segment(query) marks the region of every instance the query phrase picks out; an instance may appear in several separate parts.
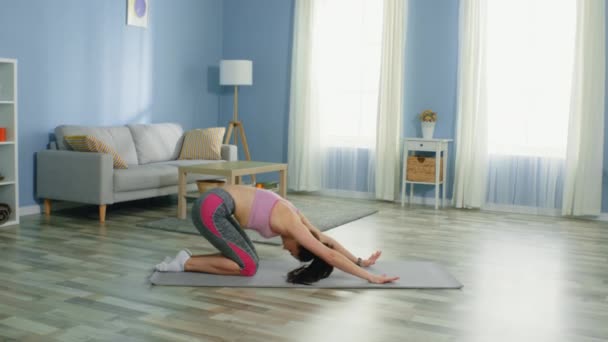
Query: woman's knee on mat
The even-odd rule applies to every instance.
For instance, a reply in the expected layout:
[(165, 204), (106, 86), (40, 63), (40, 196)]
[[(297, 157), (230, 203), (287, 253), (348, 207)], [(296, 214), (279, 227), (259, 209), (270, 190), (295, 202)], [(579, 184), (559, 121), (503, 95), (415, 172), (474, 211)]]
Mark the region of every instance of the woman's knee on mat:
[(244, 265), (242, 269), (240, 274), (243, 276), (254, 276), (257, 272), (259, 264), (258, 262), (258, 258), (257, 257), (255, 258), (249, 255), (245, 256), (247, 257), (241, 257), (241, 261), (242, 261)]

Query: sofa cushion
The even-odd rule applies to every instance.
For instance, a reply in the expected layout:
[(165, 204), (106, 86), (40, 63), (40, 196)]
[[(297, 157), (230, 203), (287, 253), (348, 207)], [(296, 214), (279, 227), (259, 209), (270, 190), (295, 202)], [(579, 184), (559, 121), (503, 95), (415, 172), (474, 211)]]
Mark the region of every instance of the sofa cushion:
[[(163, 187), (177, 185), (178, 181), (178, 166), (185, 165), (194, 165), (206, 163), (224, 162), (222, 161), (181, 160), (170, 161), (141, 165), (137, 165), (128, 169), (115, 169), (114, 174), (114, 192), (120, 192), (129, 191), (150, 189)], [(189, 174), (187, 180), (188, 184), (200, 179), (215, 179), (221, 177), (209, 175), (205, 175)]]
[(129, 165), (138, 165), (138, 160), (134, 143), (130, 130), (126, 126), (104, 127), (83, 126), (71, 125), (62, 125), (55, 128), (55, 135), (58, 149), (63, 150), (71, 150), (71, 148), (65, 143), (64, 136), (77, 135), (89, 135), (94, 136), (116, 151), (124, 160)]
[(178, 157), (181, 147), (183, 139), (183, 129), (179, 124), (171, 123), (163, 123), (161, 124), (137, 124), (127, 125), (131, 132), (138, 158), (139, 164), (145, 164), (162, 161), (174, 160)]
[(100, 140), (93, 136), (85, 135), (80, 135), (76, 136), (65, 136), (64, 138), (67, 143), (73, 150), (83, 152), (97, 152), (104, 153), (112, 155), (113, 159), (113, 167), (117, 169), (124, 169), (129, 168), (127, 164), (115, 150), (104, 143)]
[(212, 127), (214, 128), (201, 129), (197, 129), (186, 132), (180, 154), (179, 159), (182, 160), (218, 160), (222, 159), (221, 150), (225, 129), (224, 127)]

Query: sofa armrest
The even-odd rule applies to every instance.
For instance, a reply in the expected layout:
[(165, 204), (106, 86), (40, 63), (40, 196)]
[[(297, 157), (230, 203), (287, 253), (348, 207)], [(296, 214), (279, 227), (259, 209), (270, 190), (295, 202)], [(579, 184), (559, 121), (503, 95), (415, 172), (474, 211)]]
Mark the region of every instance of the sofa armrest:
[(228, 161), (237, 161), (238, 159), (238, 153), (237, 146), (235, 145), (223, 144), (221, 147), (221, 156), (223, 160)]
[(61, 200), (101, 205), (113, 203), (113, 159), (110, 154), (56, 150), (45, 150), (36, 153), (36, 193), (38, 198)]

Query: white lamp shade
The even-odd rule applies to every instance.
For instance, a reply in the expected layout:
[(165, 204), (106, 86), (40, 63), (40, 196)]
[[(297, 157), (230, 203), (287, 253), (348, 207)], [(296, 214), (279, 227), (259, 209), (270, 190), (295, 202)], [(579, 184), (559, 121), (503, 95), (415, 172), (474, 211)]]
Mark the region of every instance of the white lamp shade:
[(220, 60), (220, 85), (252, 85), (252, 61), (248, 60)]

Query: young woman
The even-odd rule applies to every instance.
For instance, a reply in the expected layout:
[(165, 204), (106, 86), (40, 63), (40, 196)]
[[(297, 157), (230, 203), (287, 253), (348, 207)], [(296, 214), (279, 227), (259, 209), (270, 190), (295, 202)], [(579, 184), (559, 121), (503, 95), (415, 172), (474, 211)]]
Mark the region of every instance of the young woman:
[(288, 201), (270, 191), (246, 186), (232, 185), (213, 189), (201, 195), (195, 202), (192, 209), (192, 218), (197, 230), (221, 253), (209, 255), (193, 255), (187, 250), (181, 250), (173, 260), (168, 259), (155, 266), (158, 271), (177, 271), (200, 272), (224, 275), (233, 275), (252, 276), (256, 273), (259, 259), (253, 244), (241, 227), (255, 230), (262, 236), (268, 238), (281, 235), (284, 248), (294, 257), (300, 261), (309, 263), (288, 273), (287, 282), (309, 284), (330, 276), (334, 267), (373, 283), (386, 283), (395, 281), (400, 278), (372, 274), (364, 268), (373, 265), (380, 256), (379, 250), (366, 259), (357, 258), (335, 240), (319, 231)]

